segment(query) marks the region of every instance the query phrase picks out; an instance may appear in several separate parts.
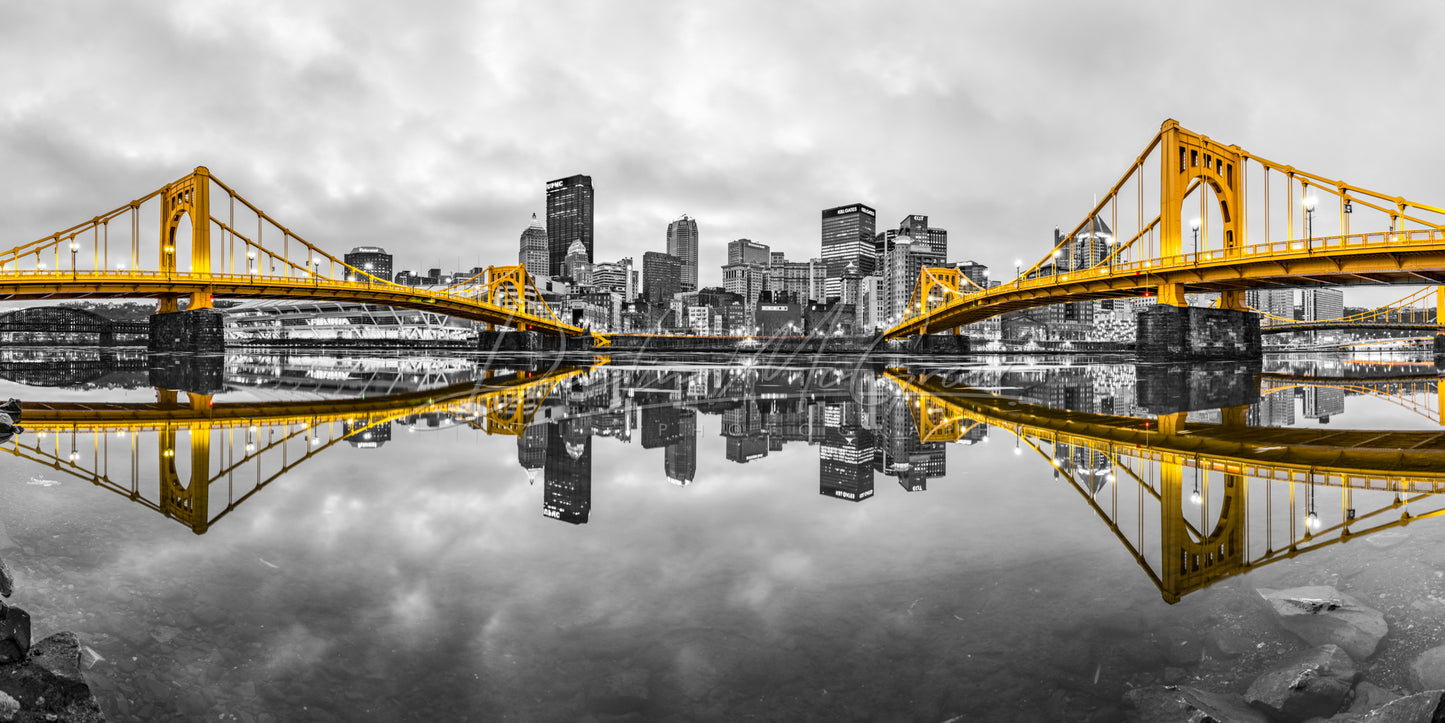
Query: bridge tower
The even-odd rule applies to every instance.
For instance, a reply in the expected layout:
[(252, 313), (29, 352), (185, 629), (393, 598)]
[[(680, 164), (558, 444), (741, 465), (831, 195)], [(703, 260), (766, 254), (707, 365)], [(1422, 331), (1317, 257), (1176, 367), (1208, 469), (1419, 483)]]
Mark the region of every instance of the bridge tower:
[[(1223, 226), (1223, 253), (1226, 258), (1240, 255), (1244, 245), (1244, 194), (1242, 190), (1244, 153), (1236, 146), (1225, 146), (1181, 127), (1176, 120), (1165, 120), (1160, 133), (1161, 196), (1160, 201), (1160, 251), (1163, 258), (1184, 256), (1182, 212), (1185, 197), (1197, 181), (1199, 193), (1213, 192)], [(1221, 291), (1218, 309), (1195, 309), (1188, 306), (1182, 282), (1159, 283), (1156, 307), (1139, 314), (1136, 350), (1141, 361), (1160, 361), (1258, 358), (1262, 353), (1259, 315), (1246, 310), (1243, 290)]]
[[(190, 176), (167, 185), (161, 190), (159, 264), (162, 273), (168, 277), (182, 274), (209, 276), (211, 271), (210, 216), (210, 173), (206, 167), (198, 166)], [(179, 310), (179, 296), (160, 296), (156, 315), (151, 318), (149, 351), (168, 351), (218, 352), (224, 350), (223, 316), (212, 305), (213, 287), (207, 286), (203, 290), (190, 293), (185, 312)], [(190, 267), (183, 272), (178, 269), (177, 233), (181, 222), (188, 217), (191, 225)]]

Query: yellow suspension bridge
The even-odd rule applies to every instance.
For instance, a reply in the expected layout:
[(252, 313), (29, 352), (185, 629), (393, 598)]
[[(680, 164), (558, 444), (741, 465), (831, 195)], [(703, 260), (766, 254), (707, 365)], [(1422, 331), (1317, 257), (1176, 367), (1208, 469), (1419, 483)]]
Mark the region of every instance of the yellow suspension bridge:
[[(1186, 294), (1219, 293), (1221, 309), (1245, 310), (1245, 290), (1355, 284), (1437, 284), (1445, 280), (1445, 209), (1382, 193), (1278, 163), (1195, 133), (1168, 119), (1126, 171), (1079, 224), (1013, 280), (986, 289), (951, 269), (924, 269), (903, 320), (883, 333), (890, 338), (942, 332), (1007, 312), (1066, 302), (1153, 296), (1160, 305), (1187, 307)], [(1316, 221), (1327, 221), (1325, 232), (1316, 232)], [(1194, 215), (1185, 234), (1186, 208)], [(1439, 295), (1436, 307), (1445, 307), (1445, 295)], [(1284, 215), (1283, 235), (1276, 226)]]
[(178, 312), (183, 297), (188, 311), (213, 308), (213, 298), (292, 298), (360, 302), (439, 312), (463, 319), (562, 336), (586, 336), (586, 330), (560, 321), (543, 300), (522, 266), (490, 266), (482, 273), (443, 289), (432, 290), (397, 284), (349, 265), (276, 221), (201, 166), (190, 174), (119, 207), (34, 241), (0, 252), (0, 298), (24, 300), (67, 298), (156, 298), (161, 314)]

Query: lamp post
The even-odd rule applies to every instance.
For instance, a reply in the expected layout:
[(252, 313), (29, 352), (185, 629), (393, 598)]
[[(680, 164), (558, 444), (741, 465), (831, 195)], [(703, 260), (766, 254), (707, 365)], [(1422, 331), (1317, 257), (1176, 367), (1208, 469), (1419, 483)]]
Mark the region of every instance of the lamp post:
[(1198, 249), (1199, 232), (1201, 224), (1201, 220), (1196, 217), (1191, 222), (1191, 228), (1193, 232), (1194, 254), (1196, 264), (1198, 261)]
[(163, 248), (166, 255), (165, 264), (167, 272), (167, 279), (171, 278), (173, 265), (173, 257), (175, 249), (173, 245), (168, 244)]
[(253, 263), (256, 258), (256, 254), (253, 250), (247, 252), (246, 256), (247, 260), (247, 267), (248, 275), (254, 275)]
[(77, 278), (76, 263), (77, 254), (79, 249), (79, 244), (72, 239), (69, 245), (72, 260), (71, 264), (72, 268), (72, 277), (73, 281)]
[(1309, 508), (1305, 520), (1305, 526), (1309, 532), (1313, 532), (1320, 527), (1320, 521), (1315, 509), (1314, 486), (1312, 477), (1309, 484)]
[(1311, 196), (1307, 196), (1302, 201), (1306, 215), (1307, 247), (1307, 252), (1312, 252), (1312, 241), (1313, 229), (1312, 218), (1315, 207), (1315, 198)]
[(319, 266), (322, 260), (313, 257), (310, 262), (312, 274), (313, 282), (314, 285), (319, 285)]

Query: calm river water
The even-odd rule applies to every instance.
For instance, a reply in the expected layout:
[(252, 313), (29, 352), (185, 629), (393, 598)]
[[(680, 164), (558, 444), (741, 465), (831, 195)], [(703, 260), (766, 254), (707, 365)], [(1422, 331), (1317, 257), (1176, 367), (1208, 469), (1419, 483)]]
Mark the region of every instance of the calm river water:
[[(74, 629), (99, 659), (87, 673), (110, 720), (375, 721), (1118, 720), (1127, 689), (1170, 682), (1241, 693), (1259, 672), (1306, 645), (1277, 626), (1255, 589), (1331, 584), (1384, 613), (1391, 631), (1361, 671), (1377, 685), (1408, 689), (1408, 661), (1445, 638), (1445, 523), (1420, 516), (1439, 509), (1432, 477), (1320, 463), (1319, 450), (1386, 444), (1359, 430), (1398, 430), (1426, 452), (1442, 450), (1436, 368), (1425, 358), (1270, 357), (1262, 366), (1150, 367), (1119, 360), (982, 357), (944, 364), (926, 359), (514, 359), (232, 355), (191, 364), (81, 351), (0, 358), (0, 395), (23, 399), (25, 432), (0, 445), (0, 553), (19, 577), (13, 602), (34, 615), (37, 636)], [(1229, 549), (1203, 567), (1187, 561), (1199, 531), (1224, 530)]]

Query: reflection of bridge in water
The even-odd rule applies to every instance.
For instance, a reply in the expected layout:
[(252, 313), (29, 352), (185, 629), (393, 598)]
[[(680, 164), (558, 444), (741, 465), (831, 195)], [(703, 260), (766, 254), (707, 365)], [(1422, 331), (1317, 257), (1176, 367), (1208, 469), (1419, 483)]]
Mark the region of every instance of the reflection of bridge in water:
[(1115, 534), (1170, 603), (1221, 579), (1386, 529), (1445, 513), (1445, 435), (1435, 431), (1318, 430), (1248, 426), (1246, 405), (1223, 409), (1219, 424), (1187, 423), (1182, 412), (1148, 419), (1064, 411), (1013, 400), (936, 377), (889, 372), (911, 402), (921, 438), (946, 441), (981, 423), (1003, 428), (1016, 436), (1015, 454), (1029, 450), (1043, 457), (1086, 501)]
[[(273, 402), (215, 402), (210, 395), (188, 394), (183, 404), (177, 392), (158, 388), (155, 403), (24, 403), (23, 423), (28, 433), (1, 450), (110, 490), (176, 520), (200, 534), (274, 480), (342, 441), (361, 446), (375, 446), (389, 437), (392, 422), (422, 415), (451, 417), (485, 433), (519, 436), (557, 383), (586, 370), (570, 366), (543, 373), (492, 371), (479, 383), (467, 382), (440, 388), (362, 399)], [(155, 488), (141, 481), (158, 479)]]
[[(1161, 377), (1188, 388), (1213, 372), (1130, 365), (1044, 369), (976, 367), (935, 376), (859, 368), (565, 368), (542, 372), (452, 368), (430, 367), (436, 381), (465, 377), (440, 387), (346, 399), (237, 402), (158, 389), (155, 403), (26, 404), (23, 422), (31, 433), (18, 438), (10, 453), (107, 489), (173, 518), (199, 534), (279, 477), (342, 441), (357, 447), (382, 446), (399, 426), (414, 431), (460, 427), (516, 438), (517, 460), (530, 479), (543, 474), (543, 515), (576, 524), (587, 523), (592, 501), (592, 444), (606, 438), (657, 451), (667, 480), (685, 486), (696, 476), (703, 416), (720, 417), (721, 456), (732, 463), (753, 463), (796, 442), (817, 448), (819, 494), (856, 504), (875, 496), (875, 480), (891, 477), (907, 492), (921, 492), (946, 475), (947, 457), (973, 453), (952, 443), (989, 442), (991, 427), (1003, 427), (1016, 436), (1015, 453), (1038, 453), (1057, 477), (1071, 485), (1112, 529), (1170, 601), (1221, 578), (1436, 513), (1445, 481), (1445, 431), (1377, 431), (1250, 426), (1274, 398), (1327, 391), (1372, 394), (1396, 401), (1439, 394), (1436, 378), (1391, 369), (1386, 376), (1306, 379), (1289, 374), (1231, 374), (1220, 409), (1203, 413), (1168, 407), (1149, 417), (1148, 400), (1179, 400), (1192, 394), (1157, 393)], [(313, 357), (300, 368), (345, 369)], [(393, 379), (400, 368), (379, 359), (376, 367)], [(267, 369), (267, 359), (243, 359), (244, 365)], [(1008, 390), (1009, 398), (982, 389)]]

